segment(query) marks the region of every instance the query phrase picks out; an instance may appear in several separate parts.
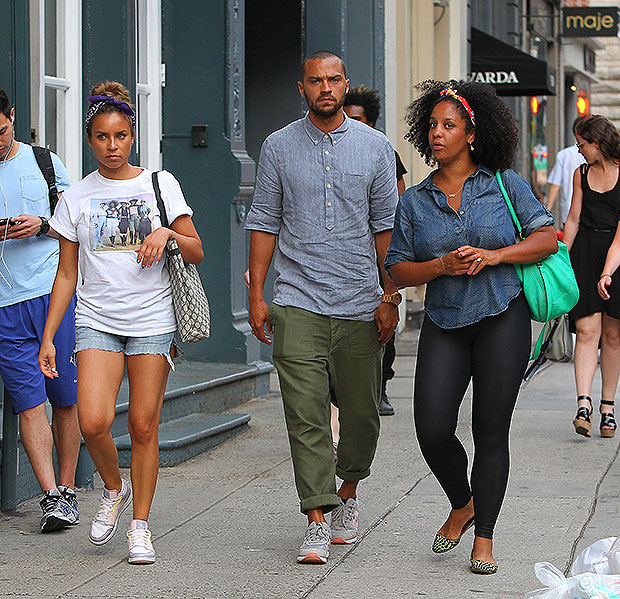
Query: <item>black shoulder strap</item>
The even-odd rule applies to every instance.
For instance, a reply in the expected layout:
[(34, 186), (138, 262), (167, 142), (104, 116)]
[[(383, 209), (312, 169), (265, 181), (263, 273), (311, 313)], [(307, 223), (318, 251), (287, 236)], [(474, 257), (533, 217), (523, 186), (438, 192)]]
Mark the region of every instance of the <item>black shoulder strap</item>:
[(54, 214), (55, 208), (58, 202), (58, 190), (56, 186), (56, 178), (51, 156), (51, 153), (49, 149), (36, 146), (32, 146), (35, 158), (49, 189), (49, 194), (50, 210), (52, 215)]
[(162, 198), (160, 189), (158, 181), (158, 171), (154, 171), (152, 174), (152, 182), (160, 216), (161, 223), (163, 227), (168, 227), (169, 225), (167, 216)]

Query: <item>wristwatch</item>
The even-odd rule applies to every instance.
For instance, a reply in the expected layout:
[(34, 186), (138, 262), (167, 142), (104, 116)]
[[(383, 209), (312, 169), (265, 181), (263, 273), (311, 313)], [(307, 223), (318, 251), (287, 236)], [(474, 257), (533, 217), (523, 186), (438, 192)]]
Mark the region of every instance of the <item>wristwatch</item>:
[(46, 235), (48, 232), (50, 228), (49, 222), (47, 218), (42, 216), (38, 216), (41, 220), (41, 226), (39, 232), (35, 234), (38, 237), (42, 235)]
[(391, 294), (383, 294), (381, 298), (381, 302), (384, 303), (393, 304), (398, 306), (402, 301), (402, 296), (399, 291)]

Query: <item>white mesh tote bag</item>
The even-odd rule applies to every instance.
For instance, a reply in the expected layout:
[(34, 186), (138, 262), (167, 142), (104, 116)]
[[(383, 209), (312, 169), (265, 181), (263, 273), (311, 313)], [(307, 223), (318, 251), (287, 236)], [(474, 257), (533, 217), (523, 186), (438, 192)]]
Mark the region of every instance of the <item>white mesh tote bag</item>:
[[(179, 335), (182, 342), (197, 342), (210, 337), (210, 311), (208, 299), (204, 290), (196, 265), (185, 263), (182, 256), (176, 240), (171, 238), (167, 241), (166, 252), (167, 257), (166, 264), (169, 272), (174, 310)], [(152, 172), (152, 182), (162, 225), (167, 228), (169, 225), (158, 181), (157, 172)]]

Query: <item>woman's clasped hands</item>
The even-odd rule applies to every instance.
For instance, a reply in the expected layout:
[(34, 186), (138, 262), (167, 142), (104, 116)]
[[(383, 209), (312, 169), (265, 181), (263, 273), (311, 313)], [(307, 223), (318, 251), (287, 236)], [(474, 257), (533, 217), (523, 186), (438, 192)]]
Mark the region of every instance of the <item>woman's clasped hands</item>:
[(493, 266), (499, 264), (500, 260), (497, 250), (489, 250), (466, 245), (458, 248), (439, 258), (445, 275), (457, 276), (465, 274), (470, 275), (474, 275), (478, 273), (486, 266)]

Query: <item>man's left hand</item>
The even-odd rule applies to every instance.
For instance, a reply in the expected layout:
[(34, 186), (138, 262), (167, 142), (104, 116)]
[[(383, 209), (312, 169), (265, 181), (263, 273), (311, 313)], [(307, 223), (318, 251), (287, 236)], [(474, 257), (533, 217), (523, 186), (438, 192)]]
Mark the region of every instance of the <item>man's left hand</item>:
[(22, 239), (35, 236), (41, 229), (42, 221), (40, 217), (38, 216), (26, 214), (20, 214), (19, 216), (11, 217), (11, 224), (9, 225), (6, 237), (8, 239)]
[(379, 306), (375, 314), (375, 320), (379, 333), (379, 341), (383, 345), (388, 342), (394, 333), (399, 320), (399, 312), (398, 305), (382, 302)]

